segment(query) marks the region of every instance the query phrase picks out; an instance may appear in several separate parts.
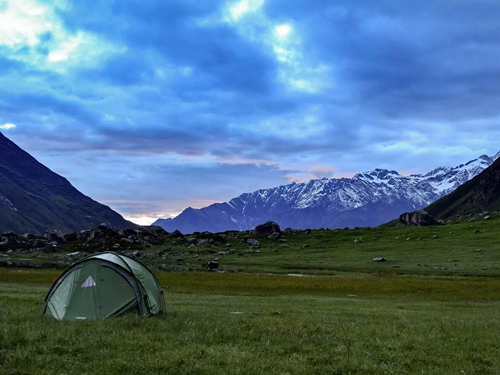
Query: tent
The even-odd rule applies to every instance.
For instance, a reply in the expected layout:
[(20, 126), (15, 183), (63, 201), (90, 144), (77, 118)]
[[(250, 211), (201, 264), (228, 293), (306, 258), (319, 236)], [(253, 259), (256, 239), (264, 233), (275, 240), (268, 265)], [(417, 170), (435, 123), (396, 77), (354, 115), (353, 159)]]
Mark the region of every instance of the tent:
[(66, 319), (70, 320), (101, 319), (133, 312), (143, 316), (150, 316), (159, 314), (165, 311), (165, 305), (163, 292), (155, 276), (146, 266), (134, 259), (111, 252), (106, 252), (84, 258), (68, 267), (55, 282), (46, 297), (43, 315), (54, 317), (59, 320)]

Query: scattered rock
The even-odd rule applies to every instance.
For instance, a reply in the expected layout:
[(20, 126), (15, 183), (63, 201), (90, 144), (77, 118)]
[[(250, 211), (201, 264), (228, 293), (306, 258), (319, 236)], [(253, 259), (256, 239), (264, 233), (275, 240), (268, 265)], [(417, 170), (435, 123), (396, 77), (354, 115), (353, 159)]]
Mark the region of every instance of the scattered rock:
[(132, 256), (136, 258), (141, 257), (142, 253), (141, 255), (140, 251), (136, 251), (138, 250), (134, 251), (133, 250)]
[(489, 220), (490, 218), (490, 216), (488, 215), (484, 217), (484, 220)]
[(260, 242), (255, 239), (248, 239), (246, 242), (250, 245), (255, 246), (259, 246), (260, 244)]
[(44, 235), (44, 238), (48, 240), (50, 242), (56, 242), (57, 244), (61, 244), (66, 242), (64, 238), (64, 236), (62, 232), (58, 230), (47, 230)]
[(264, 235), (268, 236), (272, 234), (277, 232), (280, 233), (280, 228), (278, 224), (274, 222), (270, 221), (266, 222), (266, 223), (259, 225), (254, 229), (254, 233), (257, 235)]
[(198, 243), (199, 246), (209, 246), (214, 244), (215, 243), (214, 239), (210, 238), (205, 238), (198, 241)]
[(408, 226), (422, 226), (439, 225), (438, 221), (432, 217), (429, 213), (423, 210), (411, 212), (409, 213), (405, 213), (400, 216), (400, 222)]
[(376, 257), (378, 258), (374, 258), (373, 261), (374, 262), (386, 262), (386, 259), (381, 257)]
[(98, 229), (104, 230), (108, 229), (108, 224), (106, 223), (101, 223), (100, 225), (99, 223)]
[(309, 244), (305, 244), (304, 243), (303, 248), (308, 248), (311, 246)]
[(214, 270), (219, 268), (219, 263), (215, 261), (209, 261), (206, 265), (209, 270)]
[(268, 237), (268, 239), (273, 240), (275, 240), (279, 238), (280, 237), (280, 233), (279, 232), (275, 232), (271, 234)]

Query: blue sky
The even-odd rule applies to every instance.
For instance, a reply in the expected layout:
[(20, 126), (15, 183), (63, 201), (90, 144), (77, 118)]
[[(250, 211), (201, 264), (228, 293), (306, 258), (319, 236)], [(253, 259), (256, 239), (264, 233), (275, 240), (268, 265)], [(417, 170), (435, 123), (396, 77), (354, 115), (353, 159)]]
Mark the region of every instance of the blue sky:
[(459, 0), (409, 1), (241, 0), (230, 1), (170, 0), (91, 0), (0, 0), (0, 130), (46, 165), (69, 179), (80, 191), (108, 205), (140, 224), (177, 214), (188, 206), (200, 207), (261, 188), (321, 177), (342, 177), (378, 167), (395, 169), (403, 173), (421, 173), (441, 165), (455, 165), (483, 154), (495, 154), (500, 148), (500, 1), (469, 1)]

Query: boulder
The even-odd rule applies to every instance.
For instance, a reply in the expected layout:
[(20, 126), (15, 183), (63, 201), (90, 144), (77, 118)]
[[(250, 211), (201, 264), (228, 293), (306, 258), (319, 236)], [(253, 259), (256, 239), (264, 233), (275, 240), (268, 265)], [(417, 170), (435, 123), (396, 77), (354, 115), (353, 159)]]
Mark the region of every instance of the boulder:
[(33, 246), (35, 248), (42, 248), (46, 246), (47, 244), (47, 240), (38, 239), (34, 241)]
[(178, 230), (176, 230), (170, 234), (170, 236), (176, 238), (181, 238), (185, 236)]
[(48, 240), (50, 242), (56, 242), (57, 244), (61, 244), (65, 242), (64, 236), (62, 232), (57, 230), (47, 230), (44, 235), (44, 238)]
[(215, 243), (214, 239), (210, 238), (205, 238), (198, 241), (198, 243), (199, 246), (210, 246), (214, 244)]
[(9, 240), (12, 239), (17, 239), (19, 237), (16, 233), (12, 232), (5, 232), (3, 233), (2, 233), (0, 237), (5, 237), (9, 239)]
[(158, 236), (167, 235), (168, 233), (161, 227), (153, 225), (149, 225), (151, 226), (143, 226), (140, 228), (148, 232), (152, 235), (156, 237)]
[(108, 224), (106, 223), (101, 223), (100, 225), (99, 223), (98, 229), (104, 230), (108, 229)]
[(268, 237), (268, 239), (273, 240), (275, 240), (279, 238), (280, 237), (280, 233), (279, 232), (275, 232), (271, 234)]
[(420, 211), (416, 211), (402, 214), (399, 221), (407, 226), (422, 226), (439, 225), (439, 222), (434, 218), (427, 212), (423, 210), (418, 210)]
[(257, 235), (264, 235), (268, 236), (274, 233), (280, 233), (281, 231), (279, 226), (277, 223), (270, 221), (266, 222), (266, 223), (259, 225), (254, 229), (254, 233)]
[(255, 246), (259, 246), (260, 244), (260, 242), (254, 239), (248, 239), (246, 242), (250, 245)]
[(219, 268), (219, 263), (215, 261), (209, 261), (206, 265), (209, 270), (214, 270)]
[(88, 241), (96, 241), (102, 238), (103, 238), (103, 234), (101, 230), (99, 229), (93, 229), (92, 231), (91, 229), (88, 239)]

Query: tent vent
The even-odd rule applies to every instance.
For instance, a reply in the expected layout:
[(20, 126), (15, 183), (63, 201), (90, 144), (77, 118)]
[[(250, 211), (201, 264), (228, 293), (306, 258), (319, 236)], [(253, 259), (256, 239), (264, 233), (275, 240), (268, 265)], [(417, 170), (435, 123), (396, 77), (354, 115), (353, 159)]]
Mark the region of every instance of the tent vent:
[(82, 284), (81, 288), (85, 288), (92, 287), (96, 286), (96, 284), (92, 277), (93, 276), (89, 276), (83, 284)]

